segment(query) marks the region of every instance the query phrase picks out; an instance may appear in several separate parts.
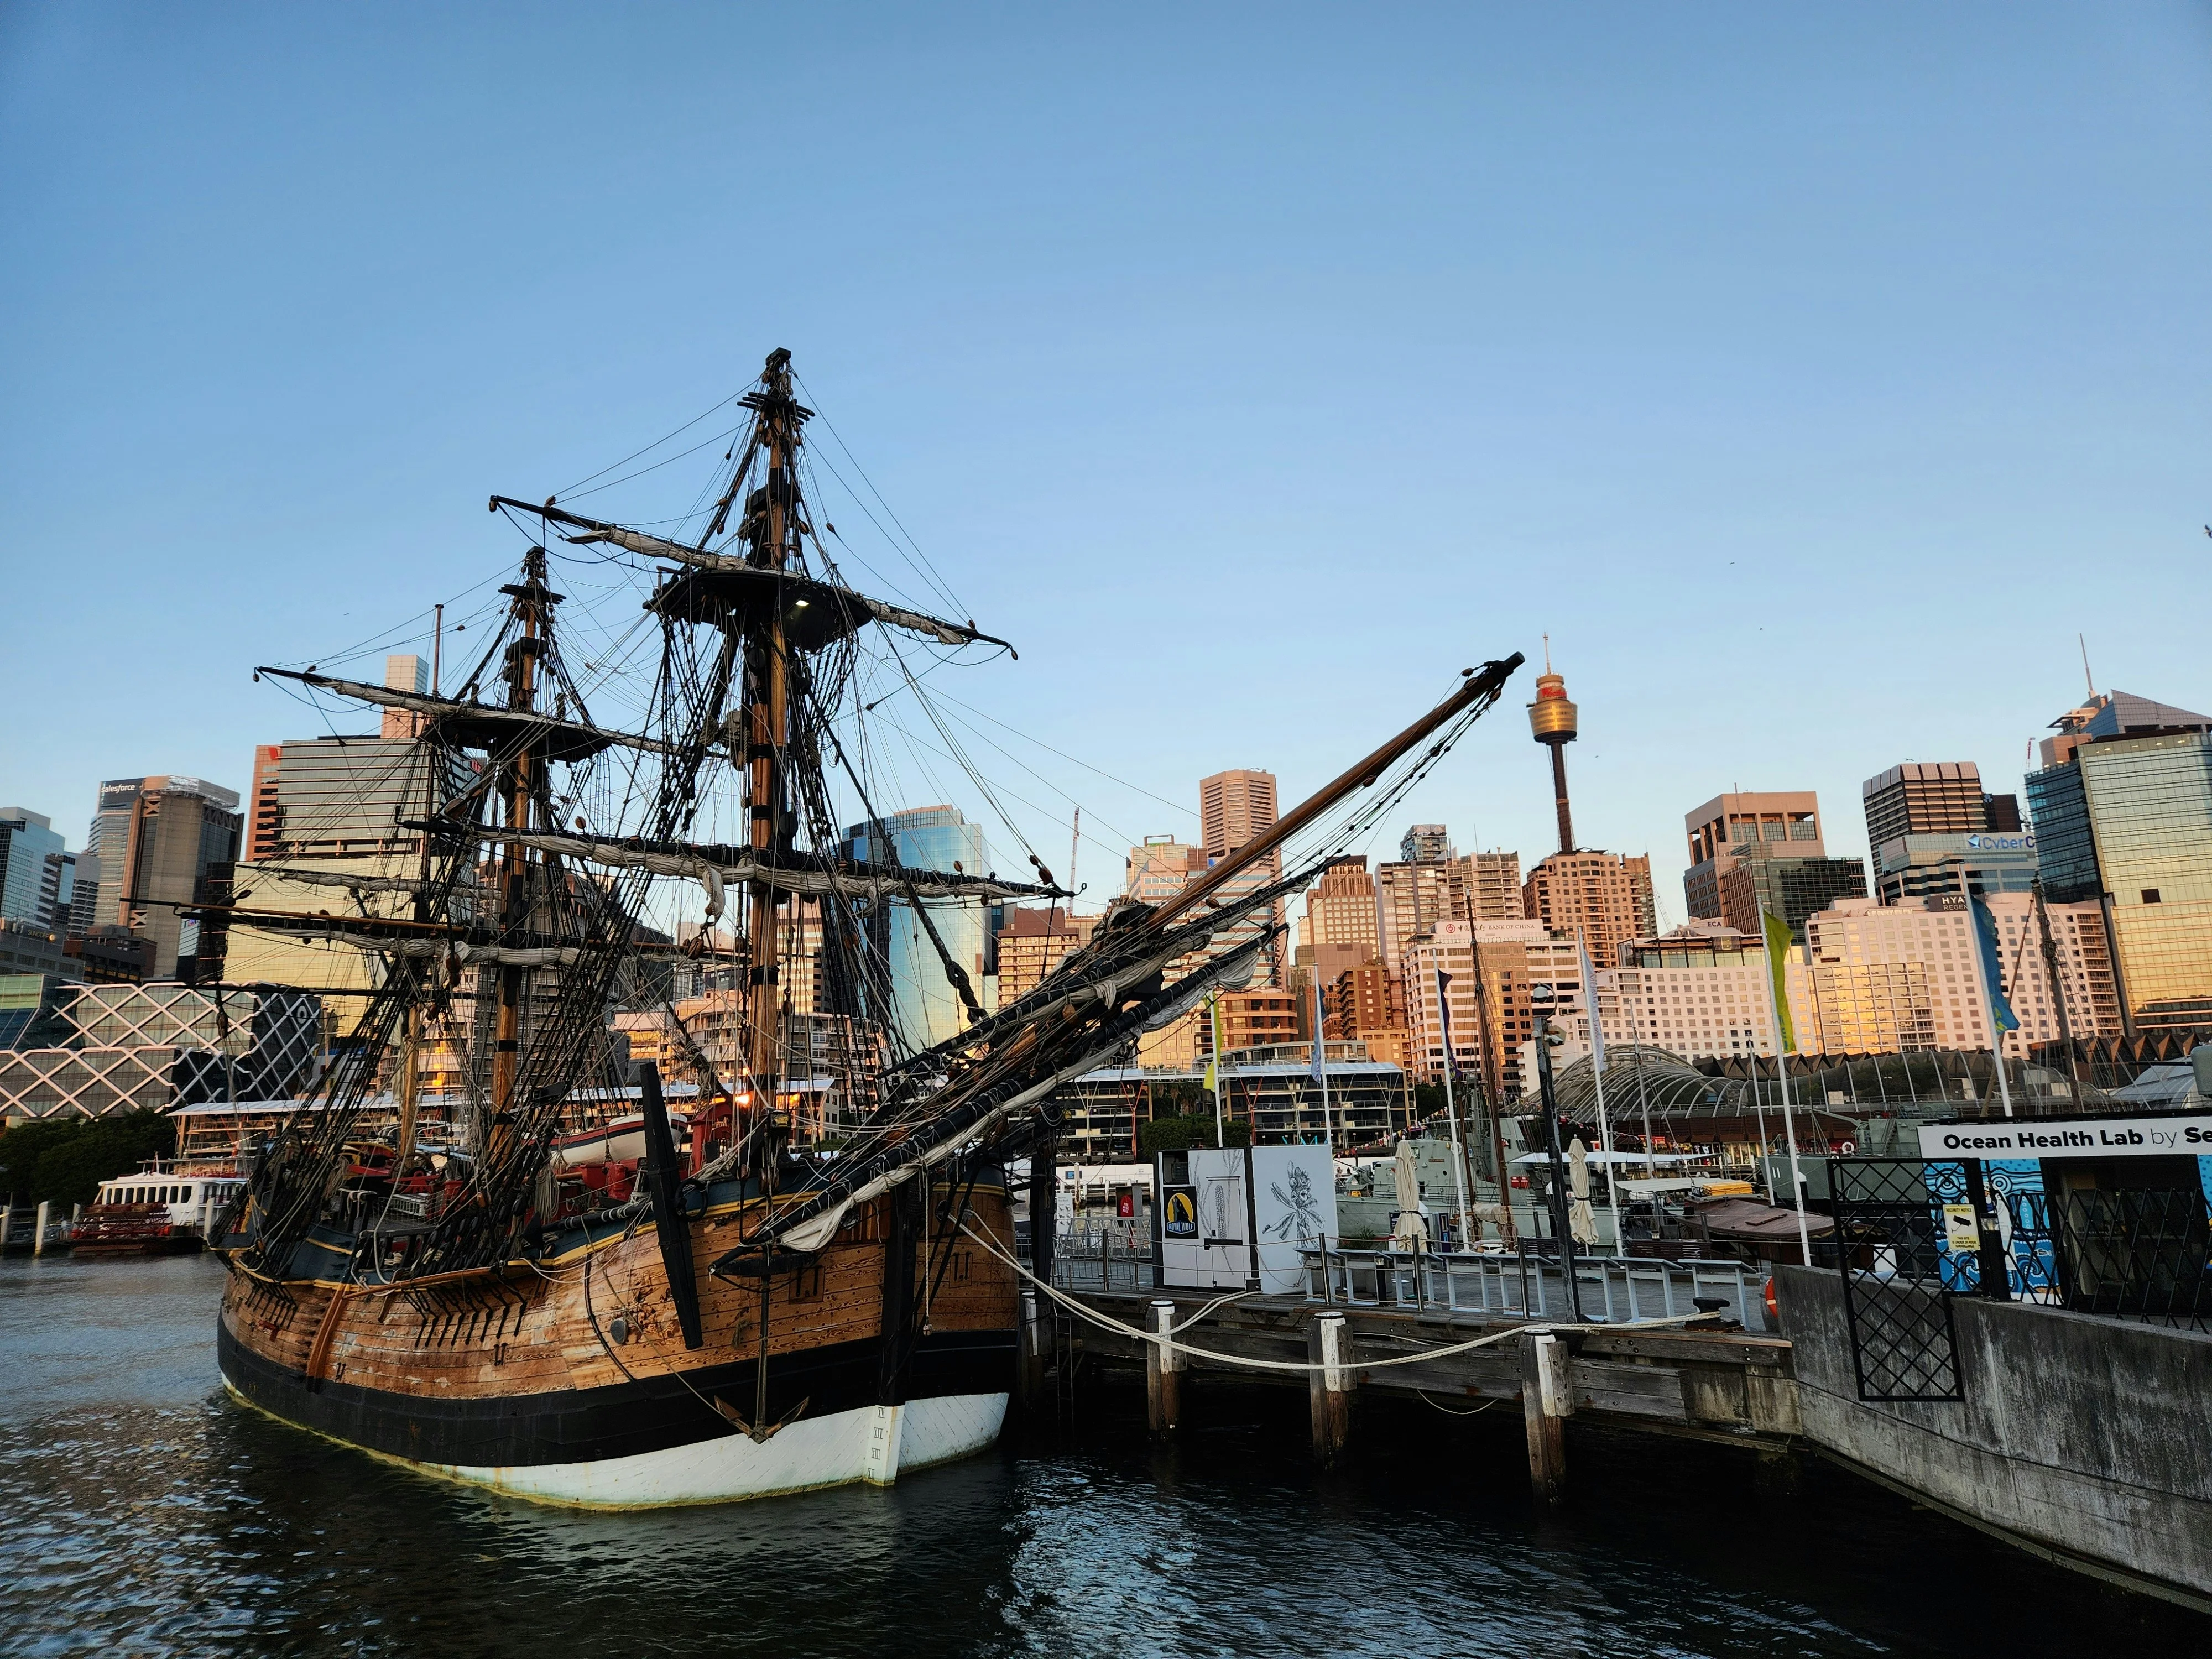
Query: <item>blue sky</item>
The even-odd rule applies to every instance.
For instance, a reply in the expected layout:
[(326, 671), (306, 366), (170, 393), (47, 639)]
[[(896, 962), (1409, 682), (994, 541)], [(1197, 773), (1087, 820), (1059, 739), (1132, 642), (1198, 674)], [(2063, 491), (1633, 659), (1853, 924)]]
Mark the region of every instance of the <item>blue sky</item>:
[[(1264, 765), (1293, 799), (1431, 701), (1464, 665), (1551, 640), (1584, 721), (1571, 763), (1583, 841), (1654, 855), (1664, 914), (1680, 918), (1682, 813), (1723, 787), (1818, 787), (1836, 845), (1863, 846), (1858, 784), (1898, 759), (1971, 759), (2013, 787), (2028, 738), (2079, 696), (2081, 631), (2100, 681), (2203, 709), (2212, 496), (2212, 10), (2144, 6), (1036, 9), (14, 6), (0, 9), (0, 492), (6, 511), (0, 799), (49, 812), (77, 845), (101, 776), (185, 771), (244, 787), (253, 744), (317, 729), (249, 666), (323, 661), (501, 572), (518, 544), (482, 504), (494, 489), (536, 498), (623, 456), (738, 388), (779, 344), (962, 606), (1024, 655), (945, 678), (963, 702), (1127, 781), (1115, 783), (1000, 732), (1034, 773), (978, 752), (1032, 799), (1024, 831), (1064, 853), (1067, 797), (1085, 805), (1084, 879), (1115, 881), (1127, 836), (1190, 830), (1200, 773)], [(1415, 801), (1461, 843), (1550, 850), (1549, 781), (1521, 711), (1524, 683)], [(641, 520), (688, 505), (704, 453), (592, 500)]]

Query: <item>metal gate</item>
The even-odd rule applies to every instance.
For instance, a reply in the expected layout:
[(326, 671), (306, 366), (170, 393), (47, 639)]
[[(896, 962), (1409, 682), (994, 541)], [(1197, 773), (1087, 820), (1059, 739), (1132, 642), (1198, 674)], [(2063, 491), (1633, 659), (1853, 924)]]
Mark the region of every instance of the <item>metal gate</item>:
[(1858, 1396), (1863, 1401), (1959, 1401), (1964, 1397), (1950, 1290), (1943, 1279), (1946, 1255), (1939, 1232), (1941, 1209), (1927, 1182), (1929, 1166), (1918, 1159), (1831, 1158), (1830, 1178), (1836, 1225), (1834, 1239)]

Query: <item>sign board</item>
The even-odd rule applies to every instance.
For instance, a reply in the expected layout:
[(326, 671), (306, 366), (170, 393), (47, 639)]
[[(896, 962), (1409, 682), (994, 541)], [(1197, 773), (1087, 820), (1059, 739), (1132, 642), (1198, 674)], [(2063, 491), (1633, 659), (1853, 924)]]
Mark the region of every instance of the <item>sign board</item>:
[(1921, 1156), (1925, 1159), (2105, 1158), (2134, 1156), (2212, 1155), (2212, 1113), (2164, 1116), (2055, 1120), (2001, 1120), (1970, 1124), (1923, 1125), (1917, 1130)]
[(1188, 1155), (1189, 1183), (1164, 1186), (1161, 1218), (1163, 1283), (1170, 1285), (1242, 1289), (1255, 1276), (1262, 1290), (1276, 1294), (1302, 1294), (1306, 1279), (1299, 1252), (1336, 1233), (1334, 1164), (1327, 1146), (1297, 1146), (1237, 1149), (1194, 1149)]
[(1163, 1232), (1167, 1238), (1195, 1241), (1199, 1236), (1195, 1188), (1188, 1185), (1166, 1187), (1163, 1214)]
[(1944, 1222), (1946, 1246), (1950, 1251), (1969, 1253), (1978, 1251), (1980, 1244), (1980, 1234), (1978, 1218), (1972, 1205), (1960, 1203), (1947, 1203), (1942, 1206)]

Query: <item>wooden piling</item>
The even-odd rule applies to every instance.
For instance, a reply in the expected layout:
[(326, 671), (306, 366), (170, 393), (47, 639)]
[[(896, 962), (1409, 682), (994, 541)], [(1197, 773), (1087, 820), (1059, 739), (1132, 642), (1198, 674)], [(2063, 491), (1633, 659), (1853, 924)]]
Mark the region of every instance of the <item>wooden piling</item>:
[(1533, 1494), (1539, 1506), (1556, 1505), (1564, 1499), (1565, 1489), (1564, 1419), (1573, 1413), (1573, 1401), (1567, 1373), (1568, 1352), (1555, 1336), (1545, 1334), (1534, 1336), (1524, 1346), (1522, 1395)]
[(41, 1200), (38, 1206), (36, 1212), (33, 1251), (34, 1255), (42, 1256), (46, 1251), (46, 1237), (52, 1206), (50, 1201)]
[(1017, 1373), (1017, 1396), (1023, 1411), (1032, 1413), (1042, 1411), (1046, 1404), (1045, 1382), (1047, 1328), (1042, 1315), (1040, 1293), (1033, 1290), (1023, 1291), (1020, 1297)]
[(1172, 1435), (1180, 1420), (1180, 1378), (1186, 1363), (1170, 1336), (1174, 1326), (1176, 1305), (1171, 1299), (1153, 1300), (1148, 1310), (1148, 1328), (1157, 1339), (1146, 1344), (1146, 1365), (1148, 1425), (1153, 1436), (1164, 1437)]
[(1351, 1346), (1344, 1313), (1331, 1309), (1316, 1315), (1308, 1326), (1308, 1362), (1319, 1368), (1309, 1372), (1313, 1446), (1316, 1459), (1325, 1467), (1334, 1463), (1344, 1449), (1348, 1439), (1350, 1392), (1353, 1384)]

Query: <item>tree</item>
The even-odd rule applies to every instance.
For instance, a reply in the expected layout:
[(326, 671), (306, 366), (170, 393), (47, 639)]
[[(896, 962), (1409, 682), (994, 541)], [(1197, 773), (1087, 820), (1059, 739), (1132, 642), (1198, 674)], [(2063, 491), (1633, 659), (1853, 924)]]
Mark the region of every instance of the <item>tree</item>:
[[(1143, 1127), (1139, 1140), (1142, 1151), (1148, 1155), (1162, 1152), (1215, 1147), (1217, 1144), (1214, 1119), (1210, 1111), (1182, 1116), (1157, 1117)], [(1224, 1126), (1220, 1145), (1235, 1147), (1250, 1145), (1250, 1125), (1249, 1120), (1230, 1119)]]
[(20, 1125), (0, 1134), (0, 1188), (18, 1200), (70, 1205), (92, 1202), (102, 1182), (135, 1170), (147, 1159), (171, 1155), (175, 1146), (173, 1121), (154, 1111), (137, 1111), (124, 1115), (94, 1120), (80, 1118), (41, 1120)]

